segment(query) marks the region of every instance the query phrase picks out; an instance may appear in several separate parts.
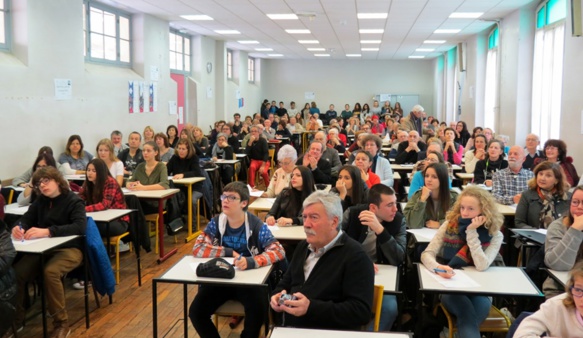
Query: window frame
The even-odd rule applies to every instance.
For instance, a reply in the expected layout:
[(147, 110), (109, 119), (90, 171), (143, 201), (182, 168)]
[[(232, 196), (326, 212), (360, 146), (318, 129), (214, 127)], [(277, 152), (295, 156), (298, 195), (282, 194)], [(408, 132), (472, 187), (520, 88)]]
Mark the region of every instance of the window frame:
[(248, 82), (254, 84), (256, 80), (256, 58), (250, 57), (248, 57)]
[[(109, 65), (127, 68), (131, 68), (133, 64), (132, 42), (133, 43), (132, 17), (131, 13), (90, 0), (84, 0), (83, 2), (85, 6), (85, 28), (84, 26), (85, 39), (84, 54), (86, 62)], [(91, 8), (93, 8), (110, 13), (115, 15), (116, 26), (115, 30), (116, 50), (116, 60), (110, 60), (103, 58), (99, 58), (91, 56)], [(129, 47), (129, 62), (121, 61), (120, 42), (121, 40), (128, 41)], [(120, 35), (120, 16), (128, 20), (128, 28), (129, 40), (122, 39)], [(103, 33), (95, 33), (97, 34), (106, 35)]]
[(234, 54), (233, 50), (229, 49), (227, 49), (226, 58), (226, 70), (227, 80), (233, 80), (234, 76)]
[[(180, 69), (172, 68), (169, 64), (170, 68), (170, 72), (174, 73), (187, 75), (191, 75), (192, 69), (192, 36), (186, 33), (182, 33), (175, 29), (170, 29), (169, 34), (169, 39), (171, 33), (182, 38), (182, 52), (172, 51), (169, 47), (169, 57), (171, 53), (182, 54), (182, 70)], [(188, 54), (184, 53), (186, 52), (185, 42), (187, 39), (189, 43)], [(186, 56), (189, 60), (189, 69), (187, 70), (185, 69), (186, 63)]]
[[(488, 41), (484, 89), (484, 115), (483, 124), (485, 128), (490, 128), (497, 130), (499, 119), (500, 121), (499, 111), (500, 89), (499, 83), (500, 81), (500, 49), (499, 36), (500, 32), (498, 23), (495, 25), (488, 35)], [(495, 88), (490, 92), (488, 87), (490, 80)], [(488, 99), (492, 99), (492, 103), (488, 104)], [(490, 65), (495, 69), (488, 69)], [(495, 60), (492, 62), (491, 58), (495, 57)], [(489, 75), (493, 76), (494, 78), (490, 79)], [(491, 116), (491, 119), (486, 117)]]
[(11, 51), (12, 40), (11, 19), (12, 19), (11, 12), (11, 4), (9, 0), (0, 0), (4, 6), (3, 10), (0, 10), (4, 16), (4, 38), (5, 42), (0, 44), (0, 51)]

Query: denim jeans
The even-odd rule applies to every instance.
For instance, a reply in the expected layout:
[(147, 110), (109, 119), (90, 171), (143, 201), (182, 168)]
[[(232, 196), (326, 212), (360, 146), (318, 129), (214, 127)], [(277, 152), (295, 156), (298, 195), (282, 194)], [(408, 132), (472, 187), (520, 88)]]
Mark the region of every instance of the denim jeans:
[[(398, 314), (397, 298), (393, 295), (384, 295), (382, 300), (381, 311), (380, 323), (379, 327), (379, 331), (390, 331), (391, 328)], [(374, 323), (370, 323), (372, 324), (368, 327), (368, 331), (373, 331)]]
[(487, 318), (491, 307), (491, 302), (489, 298), (484, 296), (476, 296), (452, 294), (441, 295), (441, 302), (448, 311), (456, 317), (456, 324), (458, 331), (458, 337), (469, 338), (481, 338), (479, 327), (483, 321)]

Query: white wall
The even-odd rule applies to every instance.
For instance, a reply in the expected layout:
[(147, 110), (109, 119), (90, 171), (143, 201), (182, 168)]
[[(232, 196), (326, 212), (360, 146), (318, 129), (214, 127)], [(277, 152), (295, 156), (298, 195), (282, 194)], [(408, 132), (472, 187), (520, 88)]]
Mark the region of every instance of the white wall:
[[(429, 114), (434, 114), (431, 110), (434, 105), (434, 98), (433, 62), (429, 60), (394, 61), (390, 60), (377, 61), (347, 60), (262, 60), (262, 79), (263, 97), (270, 100), (284, 101), (288, 107), (290, 101), (295, 101), (298, 108), (302, 108), (306, 102), (311, 101), (305, 99), (305, 92), (315, 92), (315, 101), (322, 112), (326, 111), (331, 103), (335, 105), (335, 109), (339, 114), (344, 108), (344, 104), (348, 103), (352, 108), (356, 102), (367, 103), (372, 106), (372, 97), (376, 94), (418, 94), (420, 103)], [(259, 109), (259, 103), (252, 108)]]
[[(16, 176), (32, 165), (39, 148), (44, 145), (51, 145), (57, 157), (63, 150), (70, 134), (80, 134), (87, 150), (95, 154), (95, 146), (99, 139), (109, 136), (112, 130), (119, 129), (126, 135), (133, 130), (143, 131), (145, 125), (152, 125), (157, 131), (166, 129), (167, 125), (175, 123), (176, 119), (168, 115), (167, 102), (175, 98), (176, 86), (169, 78), (168, 59), (168, 23), (152, 17), (141, 15), (134, 16), (133, 32), (134, 36), (135, 70), (86, 64), (83, 57), (82, 2), (77, 0), (59, 0), (55, 1), (14, 1), (14, 23), (15, 27), (14, 54), (0, 53), (0, 106), (2, 110), (0, 117), (2, 154), (5, 160), (0, 172), (0, 177), (4, 179)], [(160, 66), (158, 112), (128, 114), (128, 80), (149, 81), (150, 65)], [(54, 82), (55, 78), (72, 79), (72, 100), (58, 101), (54, 99)]]

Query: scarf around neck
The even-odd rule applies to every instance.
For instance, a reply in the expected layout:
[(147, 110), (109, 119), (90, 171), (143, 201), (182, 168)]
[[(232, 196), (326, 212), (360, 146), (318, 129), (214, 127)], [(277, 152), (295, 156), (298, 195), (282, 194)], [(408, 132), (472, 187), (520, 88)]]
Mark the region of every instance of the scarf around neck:
[[(460, 217), (456, 220), (453, 220), (449, 222), (443, 239), (444, 243), (442, 260), (453, 269), (466, 266), (473, 265), (473, 260), (467, 242), (466, 232), (468, 227), (471, 223), (472, 219), (465, 219)], [(479, 239), (484, 251), (490, 244), (492, 237), (484, 226), (480, 226), (477, 230)]]

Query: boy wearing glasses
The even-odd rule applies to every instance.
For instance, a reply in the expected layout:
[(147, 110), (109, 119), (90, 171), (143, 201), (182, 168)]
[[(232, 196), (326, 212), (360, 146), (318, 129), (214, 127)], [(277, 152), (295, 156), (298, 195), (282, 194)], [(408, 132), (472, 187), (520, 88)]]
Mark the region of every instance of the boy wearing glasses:
[[(237, 181), (226, 185), (221, 196), (222, 206), (222, 213), (211, 220), (204, 231), (197, 239), (194, 245), (193, 252), (194, 257), (234, 257), (234, 266), (240, 270), (257, 268), (275, 263), (285, 258), (285, 252), (282, 246), (273, 236), (267, 226), (257, 217), (246, 211), (249, 203), (249, 190), (245, 184)], [(228, 286), (201, 285), (195, 298), (190, 307), (189, 316), (198, 334), (202, 338), (219, 336), (217, 329), (211, 321), (211, 315), (224, 303), (228, 300), (234, 299), (242, 303), (245, 309), (245, 327), (240, 337), (258, 337), (263, 322), (267, 304), (264, 290), (257, 288), (244, 288)]]

